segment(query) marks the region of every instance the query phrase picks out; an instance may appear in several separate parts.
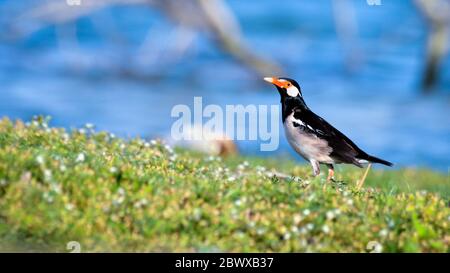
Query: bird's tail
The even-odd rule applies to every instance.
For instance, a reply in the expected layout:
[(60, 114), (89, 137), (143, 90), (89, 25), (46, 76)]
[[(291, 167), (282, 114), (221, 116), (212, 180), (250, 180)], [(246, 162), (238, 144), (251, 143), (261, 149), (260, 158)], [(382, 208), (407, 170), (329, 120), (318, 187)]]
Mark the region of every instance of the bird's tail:
[(370, 162), (374, 163), (378, 163), (391, 167), (393, 166), (393, 163), (390, 162), (373, 156), (368, 155), (366, 159), (367, 160)]

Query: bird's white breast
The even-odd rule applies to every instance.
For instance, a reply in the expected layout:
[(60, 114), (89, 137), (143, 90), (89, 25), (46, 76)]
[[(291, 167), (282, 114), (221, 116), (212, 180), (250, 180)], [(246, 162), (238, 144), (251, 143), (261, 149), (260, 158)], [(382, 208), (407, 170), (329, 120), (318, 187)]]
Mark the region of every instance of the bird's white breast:
[[(293, 114), (289, 115), (284, 122), (284, 127), (286, 136), (289, 143), (297, 153), (298, 153), (304, 158), (309, 161), (312, 160), (316, 160), (321, 163), (333, 164), (334, 160), (329, 156), (332, 151), (331, 147), (329, 147), (327, 141), (319, 138), (315, 135), (300, 129), (308, 124), (304, 124), (301, 120), (295, 119)], [(294, 126), (294, 121), (301, 126), (296, 127)]]

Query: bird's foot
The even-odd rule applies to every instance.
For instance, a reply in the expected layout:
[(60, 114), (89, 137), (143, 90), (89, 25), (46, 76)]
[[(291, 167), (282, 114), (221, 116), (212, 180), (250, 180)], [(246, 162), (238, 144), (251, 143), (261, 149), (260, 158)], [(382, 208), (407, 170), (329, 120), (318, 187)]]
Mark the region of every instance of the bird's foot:
[(324, 183), (323, 188), (324, 191), (326, 189), (328, 185), (335, 189), (338, 194), (342, 188), (343, 186), (344, 188), (347, 184), (348, 183), (343, 180), (340, 180), (333, 177), (329, 179)]

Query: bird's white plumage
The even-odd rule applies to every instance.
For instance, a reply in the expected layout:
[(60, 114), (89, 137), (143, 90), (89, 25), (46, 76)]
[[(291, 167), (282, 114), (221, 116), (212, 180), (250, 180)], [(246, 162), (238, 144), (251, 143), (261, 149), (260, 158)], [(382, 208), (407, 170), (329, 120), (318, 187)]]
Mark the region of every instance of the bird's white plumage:
[(298, 125), (302, 126), (306, 126), (305, 125), (301, 120), (296, 119), (296, 120), (292, 122), (294, 122)]
[(305, 123), (298, 119), (295, 118), (293, 113), (287, 117), (284, 123), (284, 127), (286, 136), (289, 143), (297, 153), (298, 153), (304, 158), (309, 161), (317, 161), (322, 163), (333, 164), (335, 163), (333, 159), (330, 156), (332, 149), (328, 144), (326, 140), (319, 138), (315, 135), (306, 131), (300, 128), (302, 127), (294, 126), (294, 122), (295, 123), (304, 127)]
[(296, 87), (292, 85), (292, 87), (291, 85), (288, 89), (287, 87), (287, 94), (292, 97), (294, 97), (298, 96), (299, 92), (299, 91)]

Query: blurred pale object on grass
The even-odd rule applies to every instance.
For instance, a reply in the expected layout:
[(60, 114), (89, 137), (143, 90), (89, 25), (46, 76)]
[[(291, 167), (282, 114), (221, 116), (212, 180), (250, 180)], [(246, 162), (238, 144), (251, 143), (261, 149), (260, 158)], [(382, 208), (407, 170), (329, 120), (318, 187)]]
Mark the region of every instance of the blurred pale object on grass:
[(184, 126), (183, 129), (181, 138), (176, 140), (172, 137), (167, 137), (166, 140), (173, 146), (177, 146), (187, 148), (196, 151), (202, 152), (210, 155), (219, 156), (225, 156), (236, 155), (238, 154), (238, 150), (236, 145), (232, 139), (224, 133), (210, 131), (201, 125), (195, 124), (191, 126)]

